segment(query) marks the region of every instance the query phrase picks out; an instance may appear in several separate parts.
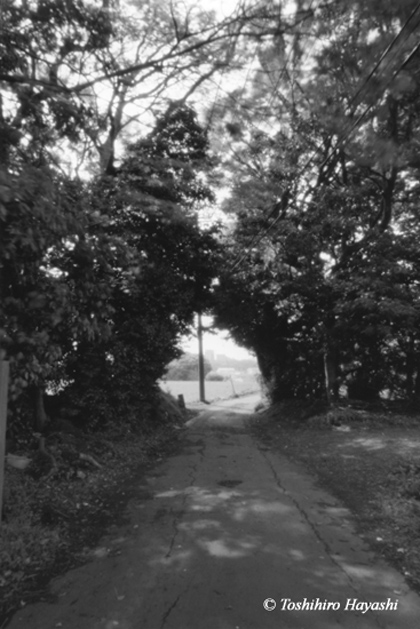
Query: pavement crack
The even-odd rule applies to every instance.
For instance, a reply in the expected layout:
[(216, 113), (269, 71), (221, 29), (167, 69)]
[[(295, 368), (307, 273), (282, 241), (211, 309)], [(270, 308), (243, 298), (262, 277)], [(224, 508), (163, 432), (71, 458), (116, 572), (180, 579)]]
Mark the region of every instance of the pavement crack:
[(301, 515), (313, 532), (316, 537), (322, 544), (331, 562), (345, 575), (351, 589), (357, 594), (359, 594), (359, 590), (355, 584), (350, 574), (345, 569), (341, 563), (334, 558), (332, 551), (329, 545), (322, 536), (306, 511), (302, 507), (298, 500), (284, 486), (281, 481), (277, 472), (268, 456), (266, 451), (257, 444), (258, 449), (270, 468), (275, 479), (277, 485), (288, 497), (298, 510)]
[[(179, 533), (179, 524), (185, 511), (185, 507), (188, 499), (188, 491), (184, 491), (181, 504), (181, 508), (176, 510), (171, 508), (170, 512), (173, 517), (172, 524), (173, 534), (169, 544), (169, 547), (165, 557), (167, 559), (171, 557), (176, 541), (177, 537)], [(196, 481), (198, 464), (193, 464), (188, 474), (190, 479), (190, 482), (188, 486), (190, 489), (194, 486)], [(203, 457), (204, 455), (205, 446), (204, 445), (200, 451), (200, 456)]]
[(181, 594), (179, 594), (174, 601), (169, 607), (164, 614), (161, 622), (160, 629), (164, 629), (163, 628), (169, 616), (178, 603), (181, 597)]
[[(170, 558), (175, 544), (176, 539), (178, 535), (179, 531), (178, 524), (179, 526), (179, 516), (175, 515), (173, 518), (172, 523), (173, 533), (169, 546), (169, 548), (165, 556), (166, 559)], [(172, 515), (174, 515), (174, 512), (172, 508), (171, 511)]]

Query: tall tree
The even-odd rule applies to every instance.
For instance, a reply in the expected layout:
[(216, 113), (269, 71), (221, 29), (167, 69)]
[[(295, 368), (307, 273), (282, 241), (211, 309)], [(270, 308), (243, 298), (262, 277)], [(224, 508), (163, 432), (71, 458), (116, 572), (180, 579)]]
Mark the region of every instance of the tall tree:
[[(90, 421), (104, 422), (104, 417), (97, 414), (105, 408), (108, 421), (117, 408), (119, 417), (124, 406), (126, 418), (139, 415), (139, 408), (153, 397), (157, 379), (162, 376), (166, 365), (179, 354), (178, 344), (181, 334), (185, 333), (193, 320), (194, 312), (205, 305), (215, 273), (218, 247), (213, 232), (199, 229), (197, 208), (213, 196), (205, 180), (211, 165), (207, 156), (208, 146), (207, 134), (197, 121), (194, 111), (185, 105), (172, 103), (157, 121), (151, 133), (128, 147), (126, 157), (112, 176), (98, 178), (91, 198), (106, 224), (105, 232), (110, 237), (124, 242), (130, 256), (130, 265), (114, 267), (112, 292), (109, 298), (111, 309), (111, 335), (101, 343), (82, 343), (66, 358), (74, 384), (69, 389), (70, 396), (90, 405)], [(100, 395), (103, 404), (96, 404)], [(108, 409), (103, 401), (108, 399)]]
[[(69, 178), (69, 170), (86, 178), (91, 168), (103, 174), (115, 174), (114, 158), (116, 143), (123, 128), (138, 117), (133, 108), (144, 97), (145, 109), (152, 107), (155, 96), (169, 97), (167, 89), (177, 81), (184, 82), (180, 98), (185, 98), (231, 54), (231, 48), (242, 27), (241, 16), (236, 15), (222, 23), (205, 12), (182, 13), (184, 8), (166, 3), (144, 3), (140, 6), (107, 2), (33, 0), (23, 3), (7, 0), (1, 4), (0, 63), (0, 220), (1, 224), (0, 311), (1, 343), (7, 346), (12, 362), (12, 400), (32, 383), (40, 391), (46, 379), (60, 376), (64, 358), (77, 346), (95, 338), (103, 340), (111, 332), (113, 307), (111, 296), (118, 281), (116, 270), (120, 270), (125, 279), (134, 272), (133, 253), (121, 236), (106, 229), (107, 217), (93, 205), (89, 184)], [(206, 69), (200, 83), (197, 75), (203, 63)]]
[[(280, 58), (270, 53), (277, 44), (275, 39), (259, 64), (254, 91), (248, 95), (248, 102), (256, 101), (257, 111), (266, 109), (270, 127), (230, 111), (226, 128), (230, 135), (229, 157), (234, 175), (233, 195), (225, 205), (238, 216), (235, 237), (239, 249), (231, 268), (238, 278), (261, 283), (280, 320), (286, 315), (289, 325), (300, 323), (293, 335), (296, 342), (304, 342), (306, 357), (317, 348), (324, 357), (327, 396), (333, 401), (340, 383), (351, 377), (364, 380), (375, 395), (387, 384), (383, 359), (396, 354), (389, 349), (398, 342), (397, 326), (415, 333), (417, 302), (415, 283), (416, 250), (404, 248), (410, 242), (409, 233), (401, 234), (401, 216), (411, 213), (411, 190), (416, 188), (419, 174), (413, 155), (418, 129), (418, 83), (416, 31), (419, 24), (418, 8), (412, 1), (398, 5), (353, 2), (324, 5), (313, 12), (308, 23), (307, 47), (299, 36), (290, 40)], [(374, 330), (366, 323), (376, 310)], [(405, 282), (401, 285), (401, 269), (405, 269)], [(382, 278), (373, 285), (372, 277)], [(345, 318), (353, 312), (351, 323)], [(352, 335), (345, 333), (351, 325)], [(371, 284), (367, 291), (367, 276)]]

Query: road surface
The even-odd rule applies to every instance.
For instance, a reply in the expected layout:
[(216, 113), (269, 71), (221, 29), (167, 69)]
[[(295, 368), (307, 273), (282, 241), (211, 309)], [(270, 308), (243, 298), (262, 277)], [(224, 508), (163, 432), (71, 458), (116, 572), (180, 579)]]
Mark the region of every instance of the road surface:
[(249, 415), (257, 400), (256, 395), (211, 405), (186, 426), (184, 448), (149, 472), (139, 485), (138, 495), (127, 507), (127, 524), (110, 531), (95, 551), (91, 562), (52, 581), (49, 601), (26, 606), (13, 617), (8, 629), (340, 629), (420, 629), (420, 599), (405, 583), (402, 576), (374, 555), (353, 530), (349, 513), (333, 497), (319, 488), (311, 477), (286, 459), (255, 441), (248, 430)]

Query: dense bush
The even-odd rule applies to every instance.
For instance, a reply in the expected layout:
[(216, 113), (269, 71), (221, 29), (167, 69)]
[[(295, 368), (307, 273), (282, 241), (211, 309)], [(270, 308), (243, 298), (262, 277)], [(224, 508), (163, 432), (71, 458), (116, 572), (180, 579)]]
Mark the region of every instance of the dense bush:
[[(165, 380), (174, 380), (195, 381), (199, 380), (199, 359), (197, 355), (186, 353), (180, 358), (169, 363), (165, 376)], [(210, 362), (204, 357), (204, 372), (205, 376), (210, 373), (212, 368)]]
[(211, 371), (208, 373), (207, 374), (205, 379), (208, 381), (225, 381), (227, 378), (220, 373), (219, 373), (216, 371)]

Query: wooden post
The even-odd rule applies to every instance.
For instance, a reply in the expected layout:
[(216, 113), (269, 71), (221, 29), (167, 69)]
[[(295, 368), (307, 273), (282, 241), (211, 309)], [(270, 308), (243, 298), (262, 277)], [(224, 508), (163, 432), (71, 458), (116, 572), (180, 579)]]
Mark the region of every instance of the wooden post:
[(203, 343), (203, 334), (201, 313), (198, 313), (198, 327), (197, 331), (199, 351), (198, 359), (199, 365), (199, 398), (201, 402), (206, 402), (205, 397), (205, 381), (204, 366)]
[(3, 359), (2, 353), (0, 350), (0, 524), (2, 517), (3, 493), (4, 479), (5, 457), (6, 424), (7, 420), (7, 400), (8, 392), (9, 370), (9, 362)]
[(232, 388), (233, 394), (235, 398), (239, 397), (236, 392), (235, 390), (232, 376), (230, 376), (229, 380), (230, 380)]

